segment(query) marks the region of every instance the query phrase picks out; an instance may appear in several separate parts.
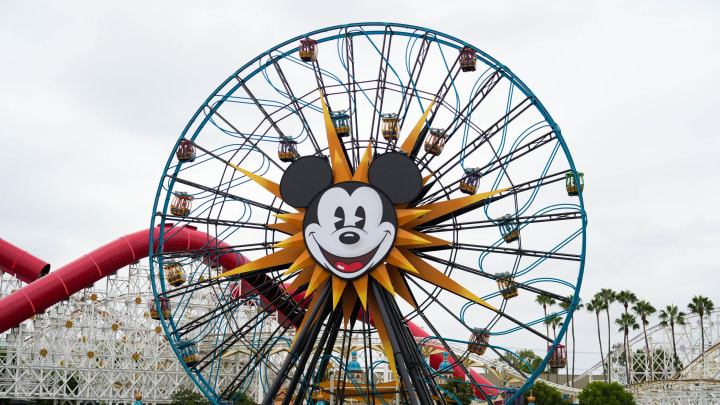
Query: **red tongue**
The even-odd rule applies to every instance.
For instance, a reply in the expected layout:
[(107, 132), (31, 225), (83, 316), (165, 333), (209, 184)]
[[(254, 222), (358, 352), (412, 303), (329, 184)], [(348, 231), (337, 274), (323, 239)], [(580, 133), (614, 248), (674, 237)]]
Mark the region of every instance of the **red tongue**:
[(339, 261), (335, 263), (335, 265), (336, 269), (342, 272), (351, 273), (356, 271), (363, 267), (363, 264), (360, 262), (354, 262), (349, 264), (342, 262)]

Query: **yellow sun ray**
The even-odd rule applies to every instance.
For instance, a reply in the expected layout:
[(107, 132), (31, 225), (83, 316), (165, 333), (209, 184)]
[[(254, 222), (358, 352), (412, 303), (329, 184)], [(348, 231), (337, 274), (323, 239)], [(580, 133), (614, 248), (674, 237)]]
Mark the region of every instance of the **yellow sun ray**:
[(283, 276), (291, 274), (306, 267), (310, 266), (316, 262), (314, 260), (308, 250), (303, 250), (293, 263), (287, 270), (283, 275)]
[(348, 282), (337, 277), (333, 276), (332, 279), (333, 301), (333, 310), (336, 309), (338, 303), (343, 294), (343, 293)]
[(507, 189), (496, 190), (469, 196), (449, 200), (431, 204), (420, 207), (418, 208), (431, 210), (428, 213), (421, 217), (411, 221), (403, 226), (407, 228), (412, 228), (423, 224), (450, 213), (454, 212), (507, 190)]
[(397, 229), (396, 237), (395, 246), (406, 246), (411, 245), (413, 246), (430, 244), (431, 242), (424, 237), (424, 235), (417, 233), (412, 233), (402, 228)]
[(251, 172), (245, 170), (229, 163), (228, 164), (246, 176), (254, 181), (274, 195), (282, 200), (279, 184), (271, 181)]
[(394, 288), (386, 267), (384, 263), (380, 263), (374, 270), (370, 272), (370, 275), (376, 280), (387, 290), (394, 296), (395, 294)]
[(368, 275), (364, 273), (364, 275), (357, 279), (353, 281), (353, 285), (357, 294), (358, 298), (359, 298), (364, 309), (368, 308), (367, 307), (368, 279)]
[(419, 271), (418, 273), (413, 275), (437, 286), (492, 310), (497, 311), (497, 309), (486, 302), (461, 285), (420, 258), (408, 251), (407, 252), (408, 259)]
[(303, 248), (307, 245), (305, 245), (303, 232), (298, 232), (291, 236), (291, 237), (284, 240), (272, 246), (275, 248), (285, 248), (290, 247)]
[(421, 247), (425, 248), (428, 247), (444, 246), (451, 245), (452, 243), (443, 239), (439, 238), (426, 234), (410, 229), (404, 229), (404, 231), (416, 236), (420, 238), (426, 242), (417, 244), (413, 244), (409, 243), (403, 246), (403, 248), (412, 249), (412, 248)]
[(396, 208), (396, 214), (399, 227), (402, 227), (409, 222), (426, 214), (431, 211), (427, 209), (408, 209)]
[(386, 263), (394, 265), (401, 269), (405, 270), (412, 273), (417, 273), (417, 271), (413, 265), (408, 260), (402, 252), (397, 248), (393, 246), (390, 251), (386, 259)]
[(320, 284), (324, 284), (325, 281), (330, 277), (330, 273), (325, 270), (319, 265), (316, 264), (308, 287), (306, 291), (305, 296), (306, 297), (313, 293)]
[(389, 277), (395, 290), (397, 294), (401, 297), (409, 304), (414, 308), (417, 309), (417, 304), (414, 299), (400, 271), (397, 267), (391, 265), (387, 265), (386, 268), (388, 272)]
[(305, 213), (288, 213), (286, 214), (279, 214), (273, 216), (288, 223), (302, 230)]
[(313, 274), (313, 269), (309, 267), (304, 269), (300, 272), (286, 289), (286, 292), (290, 293), (296, 290), (302, 286), (309, 283)]
[(372, 161), (372, 141), (370, 141), (366, 150), (353, 175), (352, 180), (360, 182), (368, 183), (368, 173), (369, 167)]
[(284, 223), (267, 224), (266, 227), (271, 228), (283, 233), (290, 234), (288, 235), (293, 235), (298, 232), (302, 230), (302, 227), (298, 228), (293, 224), (289, 223), (286, 223), (282, 222)]
[(250, 262), (223, 273), (213, 278), (213, 279), (246, 273), (253, 271), (271, 268), (291, 263), (303, 254), (306, 250), (298, 248), (286, 248), (259, 259)]
[(415, 144), (420, 133), (425, 125), (427, 117), (430, 112), (433, 105), (434, 105), (435, 100), (435, 98), (426, 109), (424, 113), (413, 129), (403, 143), (401, 147), (402, 150), (409, 154), (411, 153), (412, 149)]
[(328, 142), (328, 151), (332, 162), (333, 178), (335, 184), (345, 181), (349, 181), (352, 177), (350, 168), (343, 152), (342, 145), (341, 145), (323, 96), (321, 91), (319, 89)]
[(422, 184), (424, 185), (433, 177), (434, 173), (435, 172), (431, 173), (422, 179)]

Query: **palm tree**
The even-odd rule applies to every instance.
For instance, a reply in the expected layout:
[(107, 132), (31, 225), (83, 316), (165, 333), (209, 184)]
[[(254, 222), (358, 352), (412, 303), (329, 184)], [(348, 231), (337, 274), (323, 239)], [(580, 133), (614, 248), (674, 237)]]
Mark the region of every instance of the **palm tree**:
[(603, 301), (605, 306), (604, 309), (606, 312), (607, 317), (608, 337), (608, 368), (608, 382), (611, 382), (611, 367), (610, 360), (611, 344), (610, 339), (611, 327), (609, 311), (610, 304), (616, 301), (616, 294), (613, 290), (604, 288), (599, 291), (596, 295), (599, 299)]
[(601, 340), (599, 317), (600, 312), (604, 310), (604, 302), (597, 297), (596, 297), (591, 300), (592, 301), (584, 306), (588, 312), (594, 312), (596, 316), (598, 336), (601, 358), (601, 362), (603, 369), (603, 374), (604, 372), (606, 383), (607, 381), (607, 373), (602, 346), (602, 338)]
[[(575, 346), (576, 348), (574, 325), (574, 315), (571, 319), (571, 328), (573, 348), (572, 353), (572, 375), (575, 376)], [(567, 301), (562, 302), (559, 304), (561, 308), (565, 310), (569, 310), (572, 302), (572, 296), (569, 296)], [(579, 297), (578, 302), (576, 307), (576, 311), (581, 309), (585, 306), (581, 303), (581, 299)], [(574, 387), (574, 380), (572, 384)], [(566, 341), (567, 339), (567, 333), (566, 335)]]
[(615, 296), (616, 301), (623, 304), (626, 315), (628, 312), (628, 306), (638, 301), (637, 296), (632, 292), (628, 290), (617, 292)]
[(649, 362), (650, 378), (652, 381), (654, 371), (651, 353), (652, 351), (649, 345), (647, 336), (646, 327), (649, 323), (647, 317), (657, 311), (651, 304), (643, 300), (639, 300), (632, 308), (636, 315), (640, 317), (642, 325), (646, 348), (647, 348), (647, 354)]
[(672, 304), (666, 306), (666, 309), (660, 310), (659, 315), (660, 320), (661, 320), (660, 324), (663, 326), (671, 326), (671, 331), (672, 339), (674, 356), (674, 360), (676, 371), (678, 371), (678, 359), (676, 347), (676, 342), (674, 330), (675, 325), (684, 325), (685, 321), (684, 317), (687, 315), (683, 312), (679, 311), (678, 307)]
[(629, 329), (631, 328), (635, 330), (639, 329), (639, 325), (636, 320), (635, 316), (628, 313), (624, 313), (614, 322), (620, 327), (618, 331), (624, 332), (624, 344), (625, 360), (627, 383), (626, 385), (629, 386), (631, 382), (630, 377), (630, 371), (631, 367), (630, 363), (629, 344), (628, 338), (629, 334)]
[[(544, 312), (544, 316), (547, 320), (547, 307), (555, 304), (555, 300), (552, 298), (548, 296), (542, 295), (538, 295), (535, 301), (543, 307)], [(546, 325), (546, 335), (549, 336), (549, 328), (547, 322)]]
[(701, 296), (695, 296), (688, 305), (688, 309), (690, 313), (695, 313), (700, 317), (701, 335), (701, 354), (704, 358), (705, 347), (704, 340), (704, 315), (710, 313), (714, 308), (714, 304), (709, 298)]

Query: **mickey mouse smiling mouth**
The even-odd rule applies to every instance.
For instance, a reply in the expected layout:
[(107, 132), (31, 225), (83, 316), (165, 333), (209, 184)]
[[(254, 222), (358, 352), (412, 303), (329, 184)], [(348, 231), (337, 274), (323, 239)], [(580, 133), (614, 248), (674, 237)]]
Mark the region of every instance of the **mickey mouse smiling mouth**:
[(368, 184), (350, 181), (337, 184), (327, 189), (316, 198), (308, 208), (304, 230), (305, 240), (308, 250), (318, 264), (342, 279), (351, 280), (363, 275), (374, 268), (383, 261), (393, 246), (396, 234), (397, 221), (392, 204), (383, 194)]
[[(325, 250), (318, 243), (318, 246), (323, 256), (330, 265), (336, 270), (343, 273), (353, 273), (357, 272), (366, 266), (376, 255), (381, 245), (379, 245), (366, 254), (355, 257), (345, 257), (337, 256)], [(389, 232), (385, 235), (389, 236)], [(310, 235), (314, 238), (314, 234)], [(314, 240), (316, 244), (318, 240)]]

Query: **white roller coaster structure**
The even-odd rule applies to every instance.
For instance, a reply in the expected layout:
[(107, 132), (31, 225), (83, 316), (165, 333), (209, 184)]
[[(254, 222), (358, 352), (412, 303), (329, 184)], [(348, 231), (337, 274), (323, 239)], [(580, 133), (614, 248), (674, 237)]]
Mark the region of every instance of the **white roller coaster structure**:
[[(673, 361), (673, 338), (670, 326), (655, 325), (647, 330), (648, 345), (646, 345), (644, 334), (640, 333), (629, 340), (630, 366), (630, 384), (629, 389), (633, 394), (638, 405), (653, 404), (683, 405), (688, 404), (720, 404), (720, 310), (705, 315), (703, 328), (705, 347), (701, 347), (701, 329), (699, 316), (692, 314), (686, 316), (684, 325), (675, 325), (675, 343), (677, 350), (677, 361)], [(627, 386), (628, 377), (626, 371), (624, 349), (620, 343), (611, 353), (611, 380)], [(597, 375), (603, 373), (603, 364), (599, 362), (575, 379), (577, 382), (588, 375), (597, 380)]]

